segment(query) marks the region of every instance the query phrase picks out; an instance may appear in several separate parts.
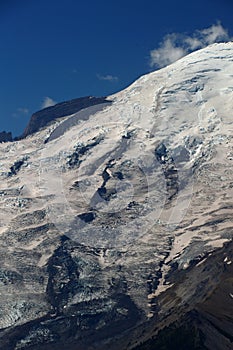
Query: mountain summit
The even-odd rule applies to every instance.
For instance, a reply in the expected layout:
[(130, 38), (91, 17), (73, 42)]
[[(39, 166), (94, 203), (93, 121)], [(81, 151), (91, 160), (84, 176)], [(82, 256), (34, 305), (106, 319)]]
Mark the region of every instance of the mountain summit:
[(232, 240), (233, 184), (232, 180), (233, 160), (233, 42), (213, 45), (189, 55), (162, 70), (145, 75), (123, 91), (108, 97), (105, 101), (56, 120), (24, 139), (0, 145), (1, 166), (0, 305), (0, 343), (3, 350), (66, 350), (195, 349), (231, 349), (233, 336), (233, 245)]

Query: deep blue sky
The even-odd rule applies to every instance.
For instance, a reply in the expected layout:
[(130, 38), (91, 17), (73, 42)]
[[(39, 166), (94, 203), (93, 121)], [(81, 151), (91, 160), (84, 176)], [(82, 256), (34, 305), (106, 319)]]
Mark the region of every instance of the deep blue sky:
[(20, 134), (23, 130), (32, 113), (40, 109), (45, 98), (48, 97), (58, 102), (86, 95), (107, 95), (122, 89), (141, 75), (151, 70), (149, 63), (150, 51), (158, 47), (166, 34), (176, 32), (189, 34), (198, 29), (206, 28), (219, 21), (233, 36), (233, 5), (232, 0), (197, 0), (193, 1), (175, 0), (145, 0), (141, 1), (133, 0), (119, 0), (115, 1), (97, 0), (82, 1), (74, 0), (22, 0), (8, 1), (0, 0), (0, 7), (0, 130), (12, 131), (15, 136)]

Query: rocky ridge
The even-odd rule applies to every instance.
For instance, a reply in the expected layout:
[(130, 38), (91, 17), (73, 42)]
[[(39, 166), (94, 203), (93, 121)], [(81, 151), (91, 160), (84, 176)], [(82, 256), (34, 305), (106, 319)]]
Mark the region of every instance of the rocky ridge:
[(105, 103), (105, 97), (85, 96), (87, 97), (82, 97), (63, 102), (58, 103), (53, 106), (48, 107), (41, 110), (35, 113), (31, 116), (30, 120), (23, 133), (19, 138), (19, 139), (27, 137), (27, 136), (39, 131), (42, 128), (46, 126), (50, 123), (59, 118), (71, 115), (85, 108), (101, 103)]
[(2, 131), (4, 132), (0, 132), (0, 143), (5, 142), (9, 142), (13, 140), (12, 137), (12, 136), (11, 132), (10, 132)]

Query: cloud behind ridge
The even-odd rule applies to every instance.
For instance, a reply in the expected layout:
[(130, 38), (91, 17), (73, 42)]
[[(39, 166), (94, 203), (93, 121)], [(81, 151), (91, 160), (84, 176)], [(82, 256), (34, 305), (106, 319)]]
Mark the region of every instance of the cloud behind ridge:
[(207, 28), (201, 30), (197, 30), (191, 35), (187, 35), (176, 33), (169, 34), (165, 36), (159, 47), (150, 51), (150, 67), (162, 68), (174, 62), (195, 50), (203, 48), (211, 44), (219, 42), (224, 42), (232, 40), (229, 35), (227, 30), (222, 26), (220, 22), (218, 22)]
[(49, 97), (45, 97), (43, 102), (41, 106), (42, 109), (55, 105), (57, 102), (53, 100), (53, 99)]

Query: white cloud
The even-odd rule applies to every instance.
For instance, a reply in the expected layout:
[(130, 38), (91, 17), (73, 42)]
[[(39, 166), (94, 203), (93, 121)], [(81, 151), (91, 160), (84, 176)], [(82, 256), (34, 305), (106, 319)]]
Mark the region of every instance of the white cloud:
[(53, 100), (53, 99), (49, 97), (45, 97), (43, 102), (41, 106), (42, 109), (55, 105), (57, 102)]
[(156, 66), (160, 68), (168, 65), (186, 55), (187, 53), (186, 49), (180, 46), (180, 47), (176, 45), (176, 34), (172, 34), (166, 36), (163, 42), (158, 49), (155, 49), (150, 52), (150, 63), (151, 67)]
[(187, 46), (189, 49), (189, 51), (193, 51), (202, 47), (203, 47), (203, 44), (201, 40), (196, 37), (186, 37), (184, 40), (184, 42)]
[(24, 115), (28, 115), (29, 113), (29, 109), (25, 107), (19, 107), (13, 114), (12, 112), (12, 116), (15, 118), (19, 118), (23, 116)]
[(164, 67), (172, 63), (191, 52), (198, 49), (203, 48), (209, 45), (218, 42), (229, 41), (233, 39), (229, 37), (228, 31), (222, 26), (220, 22), (216, 22), (218, 23), (206, 28), (201, 30), (197, 30), (191, 35), (187, 35), (176, 33), (169, 34), (165, 36), (162, 42), (159, 47), (150, 51), (150, 66), (160, 68)]
[(17, 108), (17, 112), (21, 114), (28, 114), (29, 113), (29, 109), (24, 107), (25, 108), (19, 107), (21, 108)]
[(215, 42), (228, 41), (230, 40), (230, 38), (226, 29), (224, 28), (223, 27), (219, 21), (216, 25), (212, 25), (211, 27), (201, 30), (203, 31), (198, 31), (200, 35), (202, 38), (203, 46), (215, 43)]
[(97, 78), (100, 80), (108, 81), (111, 82), (115, 82), (119, 80), (119, 78), (115, 76), (111, 75), (107, 74), (109, 75), (103, 75), (97, 74)]

